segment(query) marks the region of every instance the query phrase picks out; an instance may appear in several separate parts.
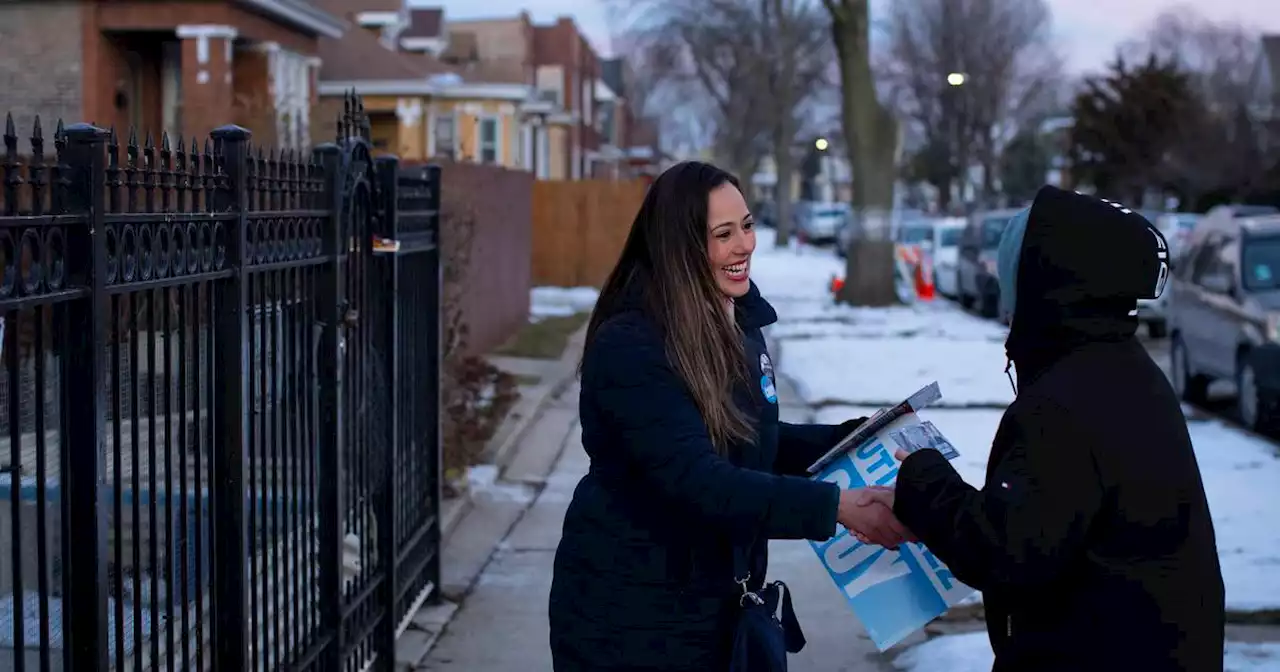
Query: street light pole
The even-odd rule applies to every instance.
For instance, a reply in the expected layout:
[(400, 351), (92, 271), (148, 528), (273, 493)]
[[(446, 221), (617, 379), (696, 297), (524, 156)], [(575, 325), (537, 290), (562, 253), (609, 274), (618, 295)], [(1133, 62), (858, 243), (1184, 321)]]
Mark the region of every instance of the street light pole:
[[(963, 146), (961, 113), (959, 108), (963, 105), (964, 97), (959, 90), (967, 81), (966, 74), (959, 72), (951, 72), (946, 77), (946, 81), (950, 88), (945, 92), (952, 98), (952, 108), (950, 118), (951, 131), (950, 136), (950, 160), (955, 168), (953, 174), (958, 182), (959, 190), (959, 197), (963, 200), (965, 180), (964, 176), (967, 171), (967, 163), (961, 155)], [(948, 179), (948, 191), (952, 188)], [(948, 204), (952, 203), (948, 195)]]

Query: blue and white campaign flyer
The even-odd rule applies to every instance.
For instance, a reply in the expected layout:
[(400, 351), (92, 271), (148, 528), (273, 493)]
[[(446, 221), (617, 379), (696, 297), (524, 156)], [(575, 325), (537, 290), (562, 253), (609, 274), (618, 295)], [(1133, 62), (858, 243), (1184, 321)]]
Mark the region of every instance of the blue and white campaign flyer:
[[(859, 542), (856, 536), (839, 525), (837, 535), (825, 542), (809, 542), (838, 588), (842, 592), (878, 649), (884, 651), (926, 625), (975, 591), (955, 578), (947, 567), (922, 544), (908, 542), (895, 551)], [(896, 450), (938, 449), (950, 459), (958, 453), (931, 423), (922, 423), (914, 413), (906, 413), (887, 425), (874, 436), (827, 464), (815, 478), (849, 489), (872, 485), (889, 486), (895, 482), (900, 463), (893, 457)]]

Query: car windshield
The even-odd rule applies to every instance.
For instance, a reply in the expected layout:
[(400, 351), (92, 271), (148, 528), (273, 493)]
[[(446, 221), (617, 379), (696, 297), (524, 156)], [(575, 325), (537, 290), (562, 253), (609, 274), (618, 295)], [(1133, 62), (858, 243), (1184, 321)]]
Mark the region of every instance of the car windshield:
[(1272, 206), (1260, 205), (1243, 205), (1234, 207), (1233, 218), (1243, 218), (1274, 214), (1280, 212), (1278, 209)]
[(1260, 238), (1246, 239), (1242, 251), (1242, 264), (1243, 284), (1246, 289), (1256, 291), (1280, 288), (1280, 236), (1269, 236)]
[(844, 215), (844, 210), (837, 208), (826, 207), (824, 208), (814, 208), (811, 212), (812, 216), (825, 217), (840, 217)]
[(942, 247), (954, 247), (958, 245), (962, 234), (962, 228), (945, 228), (941, 230), (939, 238), (939, 245)]
[(1009, 221), (1009, 217), (989, 217), (983, 220), (982, 229), (982, 248), (985, 250), (994, 250), (998, 248), (1001, 237)]
[(927, 226), (918, 226), (908, 226), (903, 228), (900, 235), (900, 242), (907, 244), (918, 244), (932, 239), (932, 228)]
[(1244, 284), (1244, 288), (1254, 291), (1280, 288), (1280, 236), (1270, 236), (1263, 238), (1247, 238), (1244, 242), (1244, 247), (1240, 254)]

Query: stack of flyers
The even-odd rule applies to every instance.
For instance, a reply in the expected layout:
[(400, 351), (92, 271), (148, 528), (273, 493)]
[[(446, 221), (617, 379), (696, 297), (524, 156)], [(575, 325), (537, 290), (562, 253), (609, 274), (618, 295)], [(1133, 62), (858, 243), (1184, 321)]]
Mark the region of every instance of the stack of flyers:
[(895, 446), (910, 454), (922, 449), (932, 449), (940, 451), (946, 459), (951, 460), (960, 455), (954, 447), (930, 421), (923, 421), (918, 424), (908, 425), (892, 431), (887, 434), (887, 438), (891, 440)]

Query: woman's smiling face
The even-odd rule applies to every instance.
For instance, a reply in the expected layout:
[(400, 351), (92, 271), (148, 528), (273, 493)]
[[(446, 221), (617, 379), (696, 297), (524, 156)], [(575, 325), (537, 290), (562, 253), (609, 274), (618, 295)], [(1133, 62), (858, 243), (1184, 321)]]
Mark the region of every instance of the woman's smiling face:
[(740, 191), (731, 184), (726, 183), (710, 192), (708, 199), (708, 256), (718, 287), (727, 298), (737, 298), (745, 295), (749, 290), (750, 259), (756, 244), (754, 224), (751, 214)]

